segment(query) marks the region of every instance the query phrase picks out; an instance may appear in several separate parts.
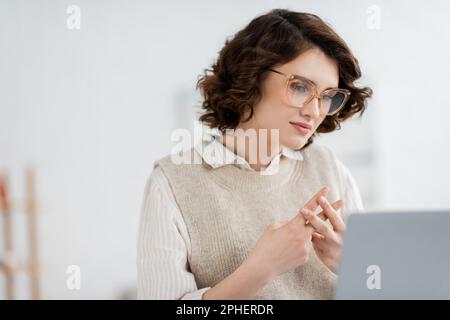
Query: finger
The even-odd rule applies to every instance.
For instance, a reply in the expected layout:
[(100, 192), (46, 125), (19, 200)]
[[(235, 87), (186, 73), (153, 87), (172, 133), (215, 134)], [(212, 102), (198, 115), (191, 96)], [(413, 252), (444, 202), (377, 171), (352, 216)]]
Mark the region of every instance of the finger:
[(296, 229), (300, 230), (304, 230), (309, 232), (309, 236), (314, 230), (314, 228), (308, 225), (308, 223), (304, 216), (302, 214), (300, 210), (299, 210), (298, 214), (293, 217), (289, 222), (289, 223), (294, 225)]
[(321, 196), (325, 196), (329, 193), (330, 189), (328, 187), (324, 187), (318, 191), (304, 206), (304, 208), (308, 209), (313, 212), (316, 210), (319, 205), (318, 200)]
[(324, 236), (330, 235), (333, 231), (331, 229), (325, 222), (312, 212), (309, 210), (304, 208), (300, 210), (305, 219), (310, 222), (311, 225), (315, 230), (316, 231)]
[[(321, 207), (322, 207), (324, 212), (329, 219), (335, 231), (339, 232), (343, 232), (345, 230), (345, 226), (343, 221), (338, 214), (334, 207), (329, 203), (325, 197), (320, 197), (319, 199), (319, 203)], [(339, 200), (337, 201), (341, 201), (343, 200)]]
[[(342, 200), (338, 200), (331, 204), (331, 205), (335, 210), (339, 210), (342, 206), (343, 202)], [(316, 215), (324, 221), (326, 221), (328, 220), (328, 216), (326, 214), (324, 210), (318, 214)], [(308, 220), (307, 222), (306, 220), (306, 224), (309, 224)]]
[[(308, 201), (303, 208), (305, 208), (312, 211), (312, 212), (316, 211), (316, 210), (319, 205), (319, 199), (321, 196), (325, 196), (330, 192), (330, 188), (326, 187), (321, 188), (309, 201)], [(304, 218), (300, 211), (302, 209), (300, 209), (297, 215), (298, 216), (300, 221), (307, 224), (307, 222)]]
[(324, 240), (325, 238), (325, 237), (317, 232), (313, 232), (312, 235), (313, 240)]
[(301, 213), (300, 210), (299, 210), (297, 214), (293, 217), (292, 216), (291, 223), (299, 223), (300, 225), (304, 225), (306, 224), (306, 220)]
[[(324, 221), (327, 221), (328, 219), (328, 218), (324, 212), (323, 210), (321, 213), (315, 215)], [(307, 219), (305, 223), (307, 226), (309, 223), (309, 222)]]
[[(343, 202), (342, 200), (338, 200), (331, 204), (331, 205), (335, 210), (339, 210), (342, 206)], [(326, 215), (325, 211), (321, 211), (317, 216), (323, 220), (326, 221), (328, 220), (328, 216)]]
[[(338, 210), (343, 206), (343, 202), (342, 200), (338, 200), (334, 202), (330, 205), (336, 210)], [(321, 211), (318, 215), (322, 220), (326, 221), (328, 218), (328, 217), (325, 212), (326, 211)]]
[[(306, 208), (314, 212), (316, 210), (319, 205), (318, 200), (320, 196), (326, 196), (329, 192), (329, 188), (327, 187), (323, 187), (305, 204), (304, 208)], [(300, 209), (297, 214), (294, 218), (299, 218), (294, 220), (299, 220), (299, 222), (303, 224), (307, 224), (307, 222), (302, 215), (300, 211), (302, 209)]]

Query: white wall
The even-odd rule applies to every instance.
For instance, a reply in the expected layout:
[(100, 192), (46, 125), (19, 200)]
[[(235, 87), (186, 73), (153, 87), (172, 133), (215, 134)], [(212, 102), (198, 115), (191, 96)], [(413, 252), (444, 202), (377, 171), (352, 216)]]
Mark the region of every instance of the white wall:
[[(15, 198), (22, 197), (22, 168), (30, 162), (38, 171), (38, 190), (40, 198), (40, 245), (42, 256), (44, 298), (118, 298), (123, 291), (136, 285), (135, 248), (140, 208), (145, 181), (151, 171), (153, 161), (171, 151), (170, 132), (177, 127), (191, 127), (192, 104), (198, 101), (194, 91), (196, 77), (210, 65), (226, 39), (256, 16), (276, 6), (319, 14), (335, 28), (351, 46), (365, 73), (361, 83), (373, 87), (375, 96), (362, 120), (353, 120), (334, 135), (323, 138), (351, 169), (360, 184), (367, 209), (450, 208), (450, 171), (447, 166), (450, 161), (450, 130), (447, 124), (450, 113), (449, 82), (450, 24), (444, 17), (450, 8), (449, 2), (373, 1), (168, 1), (10, 1), (0, 0), (0, 167), (11, 172)], [(66, 267), (72, 264), (80, 265), (82, 273), (82, 290), (69, 292), (66, 287)], [(81, 7), (81, 30), (66, 29), (67, 8), (71, 3)], [(374, 4), (381, 8), (381, 30), (366, 28), (367, 8)], [(23, 281), (19, 296), (27, 298), (26, 285)], [(24, 236), (24, 230), (18, 229), (17, 242)]]

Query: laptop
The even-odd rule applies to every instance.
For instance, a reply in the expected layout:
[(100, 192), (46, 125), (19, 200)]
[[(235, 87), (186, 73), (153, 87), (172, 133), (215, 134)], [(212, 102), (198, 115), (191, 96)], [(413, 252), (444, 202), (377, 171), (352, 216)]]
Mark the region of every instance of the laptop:
[(409, 212), (356, 213), (349, 216), (347, 223), (347, 230), (343, 237), (344, 245), (338, 270), (338, 279), (334, 294), (334, 299), (450, 299), (450, 211), (419, 211)]

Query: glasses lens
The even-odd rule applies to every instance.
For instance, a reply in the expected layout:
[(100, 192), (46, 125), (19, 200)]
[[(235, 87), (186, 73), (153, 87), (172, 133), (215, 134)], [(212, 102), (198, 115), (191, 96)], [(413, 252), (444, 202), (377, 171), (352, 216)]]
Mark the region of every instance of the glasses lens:
[(335, 112), (341, 108), (345, 102), (346, 101), (346, 97), (345, 93), (337, 90), (332, 90), (323, 95), (322, 100), (323, 109), (329, 114), (331, 114)]
[[(301, 79), (294, 78), (289, 81), (287, 89), (287, 97), (289, 101), (290, 105), (297, 107), (303, 107), (304, 103), (310, 99), (314, 94), (315, 89), (311, 84)], [(332, 114), (339, 110), (343, 106), (347, 100), (346, 92), (336, 89), (332, 89), (327, 91), (322, 94), (321, 105), (321, 111), (328, 114)]]
[(299, 79), (291, 79), (288, 84), (287, 92), (287, 96), (289, 101), (292, 106), (301, 107), (302, 107), (304, 103), (308, 100), (312, 93), (312, 89), (309, 84)]

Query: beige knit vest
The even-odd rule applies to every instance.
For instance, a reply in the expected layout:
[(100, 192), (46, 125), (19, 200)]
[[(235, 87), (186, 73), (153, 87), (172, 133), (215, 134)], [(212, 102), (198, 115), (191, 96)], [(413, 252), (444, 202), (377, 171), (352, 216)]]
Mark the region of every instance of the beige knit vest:
[[(327, 198), (330, 202), (342, 198), (341, 180), (332, 154), (328, 149), (314, 143), (302, 150), (303, 160), (295, 160), (282, 156), (277, 173), (270, 175), (262, 175), (258, 172), (245, 170), (233, 165), (228, 165), (212, 169), (193, 148), (187, 151), (199, 164), (174, 164), (170, 155), (155, 162), (154, 166), (159, 165), (167, 178), (183, 217), (191, 240), (192, 250), (189, 262), (191, 271), (194, 275), (198, 288), (212, 287), (232, 273), (243, 263), (266, 228), (271, 223), (293, 217), (304, 204), (323, 186), (329, 186), (331, 191)], [(260, 291), (256, 299), (330, 299), (336, 282), (336, 276), (318, 259), (311, 244), (307, 263), (277, 277)]]

